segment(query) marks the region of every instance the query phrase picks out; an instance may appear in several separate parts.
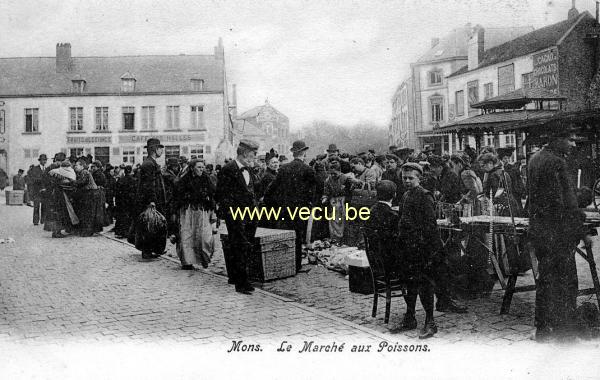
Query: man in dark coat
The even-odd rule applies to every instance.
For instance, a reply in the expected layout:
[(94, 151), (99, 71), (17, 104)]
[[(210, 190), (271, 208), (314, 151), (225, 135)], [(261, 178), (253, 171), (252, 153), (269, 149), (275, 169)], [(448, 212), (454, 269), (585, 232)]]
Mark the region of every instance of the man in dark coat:
[(166, 203), (166, 214), (164, 215), (168, 222), (169, 235), (176, 235), (178, 231), (177, 222), (177, 211), (176, 201), (174, 197), (177, 181), (180, 170), (179, 160), (176, 158), (168, 158), (166, 167), (163, 171), (162, 174), (165, 187)]
[(401, 174), (401, 170), (398, 164), (400, 160), (397, 156), (390, 154), (387, 157), (388, 163), (388, 167), (382, 176), (382, 180), (388, 180), (393, 182), (396, 186), (396, 195), (392, 202), (392, 206), (397, 206), (405, 191), (406, 190), (402, 181)]
[(288, 207), (293, 212), (303, 207), (311, 208), (315, 200), (316, 182), (315, 171), (305, 163), (307, 147), (303, 140), (293, 142), (291, 150), (294, 158), (291, 162), (281, 167), (275, 179), (265, 193), (265, 200), (272, 200), (270, 204), (278, 205), (284, 212), (285, 218), (282, 222), (281, 226), (286, 229), (293, 229), (296, 234), (295, 250), (296, 256), (296, 272), (300, 272), (302, 259), (302, 245), (306, 237), (307, 221), (300, 218), (297, 213), (294, 220), (290, 220), (290, 216), (285, 214)]
[(378, 231), (379, 242), (384, 263), (387, 273), (396, 273), (400, 268), (402, 264), (398, 253), (398, 230), (399, 216), (398, 212), (392, 209), (392, 201), (396, 196), (396, 185), (391, 180), (382, 180), (376, 185), (377, 201), (370, 209), (369, 218), (365, 224), (367, 228)]
[(25, 180), (23, 176), (24, 171), (23, 169), (19, 169), (17, 175), (13, 176), (13, 190), (25, 190)]
[(433, 313), (434, 305), (434, 294), (432, 280), (431, 268), (433, 257), (441, 248), (441, 242), (438, 233), (433, 196), (429, 191), (420, 186), (420, 181), (423, 174), (423, 169), (419, 164), (413, 163), (403, 164), (402, 171), (403, 179), (407, 188), (400, 205), (399, 237), (402, 248), (403, 272), (407, 282), (408, 294), (404, 297), (407, 305), (407, 311), (402, 322), (401, 330), (409, 330), (416, 329), (417, 323), (415, 316), (416, 299), (418, 294), (426, 315), (424, 325), (418, 336), (422, 339), (432, 337), (437, 331), (437, 327), (434, 321)]
[[(163, 155), (164, 147), (157, 138), (150, 138), (147, 142), (146, 147), (148, 154), (141, 166), (139, 170), (139, 180), (137, 192), (138, 206), (136, 217), (148, 207), (150, 203), (154, 203), (158, 212), (165, 216), (166, 208), (166, 197), (164, 184), (160, 166), (155, 160)], [(165, 252), (157, 252), (149, 248), (142, 250), (142, 259), (151, 259), (163, 254)]]
[(456, 203), (462, 198), (461, 189), (461, 184), (460, 179), (447, 165), (440, 156), (432, 155), (427, 158), (430, 165), (430, 172), (423, 183), (423, 187), (434, 194), (435, 198), (445, 203)]
[(528, 182), (528, 209), (530, 217), (530, 227), (529, 231), (538, 261), (539, 276), (537, 282), (535, 320), (537, 341), (546, 341), (553, 338), (561, 339), (573, 337), (576, 332), (575, 324), (576, 320), (575, 311), (578, 292), (578, 282), (574, 248), (582, 238), (587, 245), (592, 243), (583, 226), (584, 216), (578, 208), (576, 195), (568, 177), (568, 168), (565, 158), (574, 144), (568, 131), (563, 130), (554, 135), (548, 145), (533, 155), (528, 164), (527, 174)]
[(29, 192), (32, 199), (34, 207), (33, 214), (33, 224), (37, 226), (40, 222), (44, 223), (46, 210), (45, 204), (42, 200), (41, 190), (43, 189), (43, 177), (46, 169), (47, 159), (46, 154), (41, 154), (38, 159), (40, 163), (29, 170), (27, 174), (29, 184), (28, 185)]
[(257, 194), (259, 185), (258, 178), (251, 172), (259, 145), (250, 140), (241, 139), (237, 151), (237, 158), (226, 164), (218, 174), (216, 200), (219, 206), (220, 217), (224, 219), (227, 228), (229, 248), (224, 250), (225, 260), (230, 283), (235, 284), (235, 290), (240, 293), (249, 294), (255, 289), (248, 280), (247, 265), (248, 257), (252, 252), (258, 220), (253, 220), (249, 217), (244, 218), (234, 217), (233, 213), (237, 210), (244, 211), (244, 209), (253, 210), (258, 204)]

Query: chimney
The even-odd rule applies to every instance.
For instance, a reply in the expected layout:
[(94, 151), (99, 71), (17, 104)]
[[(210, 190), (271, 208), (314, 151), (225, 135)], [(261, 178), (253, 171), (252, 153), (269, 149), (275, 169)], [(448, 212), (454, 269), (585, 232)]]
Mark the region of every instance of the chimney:
[(473, 70), (477, 68), (483, 57), (484, 51), (484, 28), (479, 25), (475, 26), (471, 35), (468, 42), (468, 71)]
[(221, 37), (219, 37), (218, 44), (214, 49), (214, 51), (215, 59), (220, 60), (224, 60), (224, 51), (223, 42)]
[(568, 15), (568, 19), (570, 20), (576, 18), (579, 14), (578, 10), (576, 8), (576, 1), (574, 0), (572, 0), (572, 8), (569, 10)]
[(58, 43), (56, 46), (56, 73), (67, 73), (71, 71), (73, 67), (73, 64), (71, 56), (71, 47), (70, 43)]
[(232, 104), (233, 118), (234, 120), (237, 119), (237, 97), (236, 84), (233, 84), (232, 87)]
[(431, 41), (431, 48), (432, 48), (438, 45), (440, 40), (438, 39), (440, 38), (432, 38)]

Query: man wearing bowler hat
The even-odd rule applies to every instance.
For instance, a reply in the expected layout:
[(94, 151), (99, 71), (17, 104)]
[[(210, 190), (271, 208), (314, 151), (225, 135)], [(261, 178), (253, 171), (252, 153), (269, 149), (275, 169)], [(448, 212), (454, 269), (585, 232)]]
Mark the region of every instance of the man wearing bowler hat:
[[(138, 207), (136, 217), (148, 207), (152, 203), (156, 204), (156, 209), (166, 218), (166, 197), (164, 184), (160, 166), (155, 160), (163, 155), (164, 148), (159, 139), (151, 138), (147, 140), (146, 148), (148, 156), (144, 160), (139, 169), (139, 180), (137, 193)], [(151, 247), (145, 247), (142, 250), (142, 259), (151, 259), (161, 255), (165, 252), (157, 252)]]
[(38, 159), (39, 164), (31, 168), (27, 173), (29, 193), (33, 200), (34, 207), (33, 214), (33, 224), (37, 226), (40, 222), (44, 223), (46, 208), (45, 204), (42, 202), (41, 191), (43, 187), (43, 176), (47, 166), (47, 158), (46, 154), (41, 154)]
[(216, 199), (218, 203), (220, 216), (225, 220), (228, 236), (229, 248), (224, 250), (225, 260), (230, 284), (234, 284), (236, 292), (249, 295), (255, 289), (248, 280), (247, 265), (248, 257), (252, 252), (258, 220), (252, 220), (249, 216), (234, 218), (232, 213), (236, 210), (244, 211), (244, 209), (252, 211), (257, 205), (259, 181), (253, 172), (258, 148), (258, 144), (250, 140), (241, 139), (237, 149), (237, 157), (226, 164), (218, 173)]
[[(307, 147), (304, 141), (299, 140), (293, 142), (291, 150), (294, 158), (291, 162), (281, 167), (275, 179), (265, 193), (265, 199), (271, 199), (275, 205), (281, 207), (284, 211), (288, 207), (292, 210), (299, 210), (303, 207), (307, 207), (310, 209), (313, 204), (316, 190), (316, 177), (313, 169), (305, 163)], [(281, 222), (282, 227), (288, 229), (293, 229), (296, 233), (295, 251), (296, 255), (296, 272), (300, 271), (301, 267), (302, 251), (302, 244), (305, 240), (308, 221), (300, 219), (297, 213), (295, 220), (291, 220), (290, 215), (283, 214)]]

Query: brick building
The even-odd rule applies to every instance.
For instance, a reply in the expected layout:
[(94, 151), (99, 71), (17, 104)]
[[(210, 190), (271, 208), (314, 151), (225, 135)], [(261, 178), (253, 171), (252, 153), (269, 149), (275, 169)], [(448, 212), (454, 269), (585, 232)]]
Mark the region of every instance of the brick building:
[[(452, 113), (449, 107), (449, 98), (447, 77), (467, 64), (469, 38), (474, 28), (468, 24), (462, 27), (457, 28), (442, 38), (433, 38), (430, 49), (421, 56), (411, 67), (410, 75), (398, 87), (392, 98), (392, 119), (390, 127), (390, 145), (394, 145), (416, 149), (420, 149), (427, 144), (432, 146), (439, 153), (449, 150), (450, 143), (449, 136), (439, 134), (433, 129), (448, 123), (452, 117)], [(491, 48), (533, 30), (533, 27), (515, 27), (513, 28), (489, 28), (485, 38), (485, 47)]]
[(211, 55), (88, 57), (72, 57), (70, 44), (57, 44), (55, 57), (0, 58), (0, 123), (0, 166), (12, 175), (20, 168), (26, 169), (36, 161), (39, 154), (44, 153), (51, 157), (58, 151), (78, 156), (90, 154), (103, 162), (135, 164), (141, 162), (145, 153), (143, 146), (149, 137), (158, 137), (165, 146), (165, 158), (193, 154), (204, 158), (209, 162), (218, 162), (233, 155), (233, 130), (229, 109), (223, 44), (221, 39)]
[(259, 153), (267, 153), (272, 147), (280, 153), (285, 155), (289, 153), (290, 146), (289, 139), (289, 118), (276, 109), (266, 100), (264, 105), (255, 107), (241, 114), (236, 120), (236, 132), (244, 138), (257, 139), (260, 143)]

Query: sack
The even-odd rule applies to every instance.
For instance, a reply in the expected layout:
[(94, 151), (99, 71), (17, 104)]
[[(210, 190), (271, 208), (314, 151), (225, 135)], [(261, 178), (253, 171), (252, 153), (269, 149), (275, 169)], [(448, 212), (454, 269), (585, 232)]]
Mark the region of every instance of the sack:
[(166, 246), (166, 242), (168, 229), (166, 218), (157, 210), (153, 201), (138, 217), (135, 224), (135, 243), (136, 249), (143, 251), (147, 250), (158, 254), (162, 254)]
[(377, 202), (377, 198), (376, 191), (372, 189), (370, 183), (365, 183), (358, 189), (353, 189), (350, 204), (351, 206), (356, 208), (367, 207), (369, 208)]

